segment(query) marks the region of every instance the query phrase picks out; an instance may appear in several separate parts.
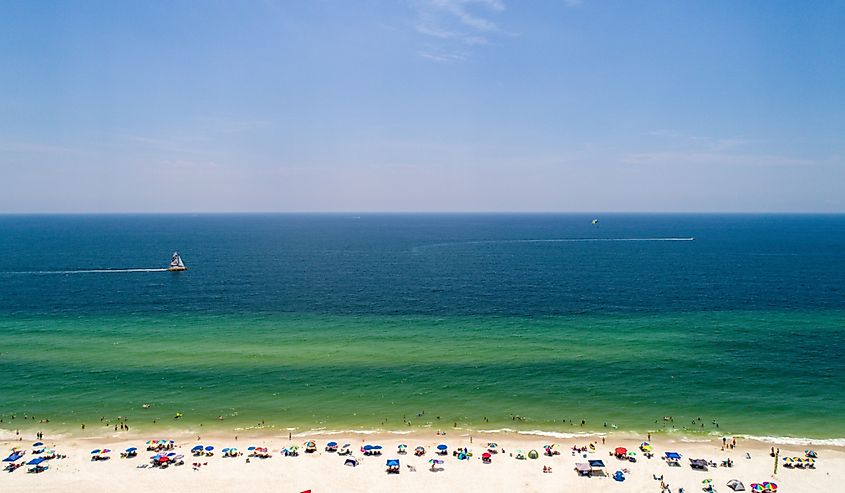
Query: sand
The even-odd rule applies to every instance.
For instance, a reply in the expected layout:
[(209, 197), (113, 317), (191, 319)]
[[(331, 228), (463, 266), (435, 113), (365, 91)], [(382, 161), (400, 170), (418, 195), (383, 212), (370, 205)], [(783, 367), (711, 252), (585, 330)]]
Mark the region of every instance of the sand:
[[(814, 470), (786, 469), (780, 465), (773, 476), (774, 459), (768, 455), (772, 444), (738, 439), (736, 449), (721, 451), (722, 439), (690, 441), (662, 436), (654, 437), (655, 459), (646, 459), (640, 452), (637, 463), (623, 462), (608, 455), (618, 445), (634, 451), (645, 437), (617, 434), (606, 435), (604, 445), (600, 436), (564, 439), (511, 433), (484, 434), (467, 432), (452, 429), (443, 437), (432, 431), (400, 435), (388, 433), (297, 434), (290, 441), (287, 436), (263, 434), (245, 435), (203, 435), (198, 443), (196, 434), (184, 431), (163, 437), (176, 440), (175, 452), (185, 455), (185, 465), (166, 469), (137, 467), (150, 462), (145, 442), (152, 437), (118, 434), (99, 437), (66, 436), (42, 441), (68, 458), (48, 461), (48, 471), (30, 475), (23, 467), (11, 473), (0, 471), (0, 489), (3, 493), (68, 491), (141, 493), (150, 491), (219, 492), (263, 491), (286, 492), (387, 492), (476, 491), (483, 492), (660, 492), (660, 482), (652, 477), (661, 475), (672, 491), (701, 492), (703, 479), (710, 478), (718, 491), (732, 491), (725, 485), (729, 479), (740, 479), (750, 491), (750, 483), (776, 482), (781, 492), (843, 491), (845, 480), (845, 449), (838, 447), (812, 447), (820, 454)], [(587, 454), (587, 459), (603, 459), (609, 473), (626, 468), (626, 480), (620, 483), (609, 477), (578, 478), (573, 465), (586, 459), (571, 452), (572, 445), (585, 446), (596, 442), (596, 451)], [(327, 441), (353, 444), (353, 455), (361, 461), (358, 467), (343, 466), (345, 458), (323, 451)], [(717, 467), (705, 472), (691, 470), (687, 458), (704, 458), (719, 463), (730, 457), (736, 464), (731, 468)], [(279, 450), (291, 444), (301, 445), (307, 440), (316, 440), (319, 452), (291, 457), (283, 457)], [(437, 472), (430, 472), (428, 460), (439, 442), (448, 445), (451, 451)], [(193, 458), (189, 449), (199, 443), (215, 446), (217, 454), (209, 458)], [(0, 442), (3, 452), (16, 445), (30, 449), (35, 437), (26, 436), (22, 442), (7, 435)], [(273, 458), (246, 460), (247, 446), (269, 447)], [(491, 440), (506, 452), (493, 455), (492, 464), (483, 464), (479, 457)], [(671, 467), (659, 458), (668, 449), (683, 454), (682, 467)], [(357, 450), (366, 443), (383, 445), (385, 451), (381, 457), (366, 457)], [(90, 450), (103, 447), (113, 450), (110, 461), (91, 462)], [(780, 445), (781, 456), (803, 456), (805, 445)], [(475, 453), (470, 460), (461, 461), (450, 454), (457, 447), (468, 447)], [(386, 459), (399, 458), (402, 473), (389, 475), (385, 471)], [(541, 454), (539, 459), (516, 460), (511, 453), (535, 449)], [(236, 458), (222, 458), (218, 452), (225, 447), (237, 447), (246, 455)], [(133, 445), (142, 451), (136, 459), (121, 459), (118, 453)], [(542, 456), (544, 444), (559, 443), (562, 455)], [(427, 448), (425, 457), (415, 457), (411, 451), (419, 444)], [(400, 442), (411, 448), (406, 456), (395, 453)], [(198, 461), (208, 463), (195, 470), (191, 464)], [(552, 473), (543, 473), (543, 466), (551, 466)]]

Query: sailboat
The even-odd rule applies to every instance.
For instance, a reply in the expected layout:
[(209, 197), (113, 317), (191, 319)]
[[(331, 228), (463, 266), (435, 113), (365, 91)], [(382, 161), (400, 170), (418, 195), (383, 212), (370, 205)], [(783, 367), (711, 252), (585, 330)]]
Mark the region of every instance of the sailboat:
[(170, 264), (167, 270), (170, 271), (183, 271), (188, 269), (184, 264), (178, 252), (174, 252), (171, 259)]

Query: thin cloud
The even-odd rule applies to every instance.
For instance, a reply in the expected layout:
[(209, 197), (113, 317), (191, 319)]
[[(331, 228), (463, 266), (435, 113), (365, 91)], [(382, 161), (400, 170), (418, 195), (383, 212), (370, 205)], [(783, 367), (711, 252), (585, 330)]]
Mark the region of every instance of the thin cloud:
[(642, 153), (630, 154), (622, 158), (622, 162), (627, 164), (663, 166), (668, 165), (700, 165), (733, 166), (772, 167), (814, 166), (818, 163), (814, 160), (773, 155), (738, 154), (712, 152), (655, 152), (653, 153)]
[[(440, 44), (437, 49), (421, 51), (419, 56), (440, 62), (451, 62), (466, 59), (466, 53), (459, 53), (455, 46), (475, 46), (489, 44), (491, 36), (504, 34), (492, 17), (506, 10), (504, 2), (497, 0), (425, 0), (418, 4), (417, 15), (414, 27), (417, 32), (427, 37), (436, 39)], [(444, 52), (455, 56), (443, 56)]]

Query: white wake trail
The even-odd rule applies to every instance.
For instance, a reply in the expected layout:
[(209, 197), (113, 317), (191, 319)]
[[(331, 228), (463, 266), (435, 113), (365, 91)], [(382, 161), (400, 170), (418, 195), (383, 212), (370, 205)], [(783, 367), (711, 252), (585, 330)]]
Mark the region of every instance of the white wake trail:
[(73, 274), (100, 273), (128, 273), (151, 272), (167, 272), (167, 268), (132, 268), (128, 269), (91, 269), (69, 270), (43, 271), (25, 271), (7, 272), (4, 274), (33, 275)]

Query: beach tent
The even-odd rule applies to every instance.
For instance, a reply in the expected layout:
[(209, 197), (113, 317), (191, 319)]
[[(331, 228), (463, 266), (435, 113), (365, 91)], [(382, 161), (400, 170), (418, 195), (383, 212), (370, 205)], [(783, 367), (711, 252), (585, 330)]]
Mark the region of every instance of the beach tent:
[(691, 468), (697, 470), (708, 471), (708, 462), (703, 459), (689, 459)]
[(347, 466), (356, 467), (358, 464), (358, 460), (353, 457), (349, 457), (345, 460), (344, 465)]
[(528, 457), (531, 459), (535, 459), (539, 458), (539, 454), (538, 453), (536, 450), (533, 449), (528, 452)]
[(734, 491), (745, 491), (745, 487), (743, 483), (737, 479), (733, 479), (727, 482), (727, 486), (733, 490)]
[(7, 458), (3, 459), (3, 462), (14, 462), (18, 460), (22, 457), (23, 457), (24, 453), (19, 451), (16, 451), (8, 456)]
[(594, 475), (603, 476), (605, 475), (604, 469), (606, 464), (601, 460), (596, 459), (592, 460), (587, 460), (590, 467), (590, 476)]
[(397, 473), (397, 475), (400, 471), (400, 463), (398, 459), (391, 459), (386, 461), (387, 471), (389, 473)]

